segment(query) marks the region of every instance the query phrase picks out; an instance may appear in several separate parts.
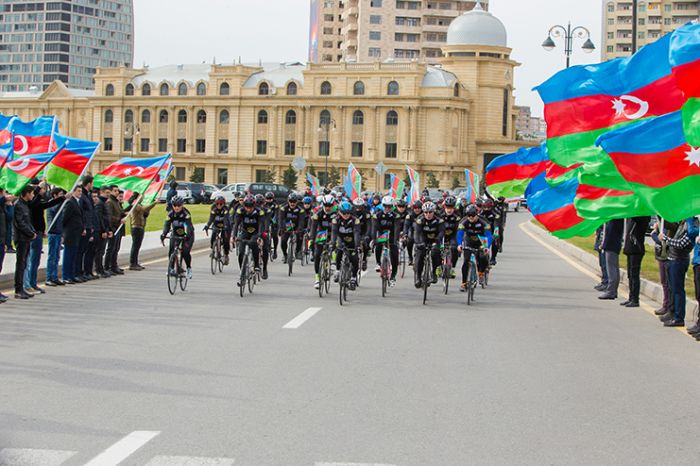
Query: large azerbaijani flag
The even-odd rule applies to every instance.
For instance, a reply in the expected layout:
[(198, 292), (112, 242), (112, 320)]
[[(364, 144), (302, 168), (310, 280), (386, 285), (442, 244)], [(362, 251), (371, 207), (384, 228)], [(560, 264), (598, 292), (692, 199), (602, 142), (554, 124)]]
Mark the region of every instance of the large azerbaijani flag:
[(355, 200), (359, 197), (361, 192), (361, 188), (362, 178), (359, 172), (351, 162), (348, 167), (348, 173), (345, 179), (345, 188), (346, 194), (351, 200)]
[(8, 128), (12, 120), (16, 118), (15, 116), (7, 116), (1, 113), (0, 114), (0, 145), (3, 145), (8, 142), (11, 134)]
[[(156, 201), (165, 185), (167, 179), (173, 171), (174, 167), (171, 154), (167, 154), (171, 156), (163, 165), (156, 176), (151, 182), (144, 192), (138, 194), (142, 194), (141, 204), (148, 205)], [(127, 189), (124, 194), (124, 207), (126, 208), (129, 204), (130, 199), (134, 196), (135, 192)]]
[(122, 189), (142, 193), (146, 190), (151, 182), (158, 174), (160, 170), (171, 156), (169, 155), (159, 157), (142, 159), (134, 158), (123, 158), (110, 165), (94, 177), (94, 186), (97, 187), (115, 185)]
[(403, 194), (405, 189), (405, 182), (396, 175), (391, 173), (390, 179), (390, 183), (391, 187), (389, 196), (390, 195), (394, 200), (398, 200)]
[(670, 59), (674, 75), (679, 86), (688, 100), (682, 109), (684, 129), (687, 141), (694, 146), (700, 146), (700, 74), (697, 70), (697, 64), (700, 59), (700, 26), (678, 28), (671, 37), (671, 55)]
[(34, 154), (17, 158), (13, 158), (7, 162), (0, 173), (0, 185), (8, 192), (13, 195), (18, 195), (21, 190), (40, 172), (48, 165), (58, 152), (62, 151), (62, 146), (58, 151), (44, 154)]
[(58, 145), (63, 147), (47, 167), (45, 172), (48, 183), (60, 187), (69, 192), (74, 188), (92, 160), (100, 144), (96, 142), (78, 139), (56, 134), (54, 139)]
[(517, 152), (496, 157), (486, 168), (485, 175), (486, 184), (489, 192), (495, 197), (503, 196), (507, 198), (516, 197), (523, 195), (527, 186), (532, 179), (546, 170), (549, 159), (546, 149), (546, 144), (535, 147), (519, 149)]
[(683, 115), (680, 111), (605, 134), (598, 139), (598, 143), (610, 156), (621, 174), (639, 196), (644, 199), (653, 211), (669, 221), (678, 221), (700, 214), (700, 148), (688, 144), (683, 129)]
[(50, 116), (43, 116), (30, 122), (25, 122), (18, 118), (12, 118), (4, 131), (0, 132), (0, 144), (5, 144), (11, 137), (11, 133), (14, 133), (15, 139), (14, 153), (15, 157), (36, 154), (46, 154), (56, 149), (53, 138), (56, 127), (57, 121), (56, 117)]
[(469, 203), (475, 203), (479, 195), (480, 187), (480, 177), (475, 173), (465, 168), (465, 173), (467, 185), (466, 198)]
[(308, 180), (311, 191), (314, 196), (318, 196), (320, 193), (320, 184), (319, 179), (308, 172), (307, 173), (307, 180)]
[(2, 169), (8, 161), (12, 160), (13, 156), (14, 148), (14, 140), (12, 137), (9, 141), (4, 144), (0, 145), (0, 169)]

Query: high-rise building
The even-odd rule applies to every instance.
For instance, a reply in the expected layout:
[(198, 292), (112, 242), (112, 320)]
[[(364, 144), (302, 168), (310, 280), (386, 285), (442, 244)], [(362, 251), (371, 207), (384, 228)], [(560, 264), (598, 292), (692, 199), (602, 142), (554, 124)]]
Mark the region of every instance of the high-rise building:
[(333, 63), (342, 61), (359, 62), (384, 61), (388, 59), (401, 60), (415, 60), (435, 64), (442, 55), (441, 47), (445, 45), (447, 38), (447, 29), (454, 18), (477, 7), (488, 10), (488, 1), (462, 0), (311, 0), (311, 19), (309, 60), (313, 63)]
[[(698, 19), (699, 9), (699, 2), (695, 0), (657, 0), (653, 1), (639, 0), (637, 10), (637, 48), (641, 47), (656, 40), (667, 33), (691, 21)], [(633, 0), (603, 0), (602, 51), (602, 61), (630, 55), (633, 48)]]
[(94, 89), (94, 73), (98, 67), (133, 66), (134, 47), (133, 0), (76, 0), (60, 1), (0, 0), (0, 92), (15, 91), (44, 90), (54, 81), (58, 80), (75, 89)]

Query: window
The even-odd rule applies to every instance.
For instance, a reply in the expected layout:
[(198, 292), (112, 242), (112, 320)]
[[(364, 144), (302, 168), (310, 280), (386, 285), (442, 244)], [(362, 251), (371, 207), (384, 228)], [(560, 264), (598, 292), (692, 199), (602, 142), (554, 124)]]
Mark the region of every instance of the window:
[(386, 121), (386, 125), (389, 126), (394, 126), (398, 125), (398, 116), (397, 112), (392, 110), (387, 113)]
[(293, 82), (292, 82), (288, 84), (287, 89), (287, 95), (297, 95), (297, 84)]
[(332, 89), (331, 85), (328, 81), (324, 81), (321, 85), (320, 90), (321, 95), (330, 95), (332, 91)]
[(180, 123), (187, 123), (188, 118), (187, 113), (184, 109), (178, 112), (177, 122)]
[(372, 57), (377, 58), (381, 57), (381, 48), (375, 47), (370, 47), (368, 53), (369, 57)]
[(289, 110), (286, 114), (285, 120), (286, 124), (291, 125), (297, 124), (296, 123), (297, 117), (295, 112), (293, 110)]
[(113, 149), (113, 141), (111, 137), (105, 137), (103, 143), (103, 150), (106, 151), (112, 151)]
[(369, 34), (369, 40), (372, 40), (377, 41), (381, 40), (381, 32), (379, 31), (370, 31)]
[(373, 0), (370, 2), (370, 6), (373, 7), (382, 7), (382, 0)]
[(392, 179), (391, 174), (385, 174), (384, 177), (384, 189), (387, 190), (391, 188), (391, 183)]
[(169, 94), (169, 88), (168, 84), (164, 83), (160, 86), (160, 96), (168, 96)]
[[(267, 169), (263, 170), (258, 169), (255, 171), (256, 183), (263, 183), (268, 181), (269, 179), (270, 174), (270, 170)], [(261, 187), (264, 185), (256, 185)]]
[(218, 142), (218, 152), (221, 154), (228, 154), (229, 147), (229, 143), (228, 139), (220, 139)]
[(134, 94), (134, 86), (131, 84), (127, 84), (126, 88), (125, 89), (125, 95), (128, 96), (133, 96)]
[(258, 114), (257, 119), (258, 124), (267, 124), (268, 122), (268, 114), (265, 110), (261, 110)]
[(113, 111), (111, 110), (106, 110), (104, 114), (104, 122), (107, 123), (112, 123), (113, 121)]
[(614, 51), (614, 47), (612, 46), (607, 46), (607, 52), (609, 53), (613, 53)]
[(145, 83), (142, 87), (142, 96), (150, 96), (151, 94), (151, 86), (147, 83)]
[(204, 83), (199, 83), (197, 86), (196, 90), (197, 96), (206, 96), (206, 91), (207, 93), (206, 86)]
[(458, 83), (457, 82), (454, 86), (453, 95), (455, 97), (459, 97), (460, 95), (460, 88)]
[(149, 151), (150, 143), (150, 139), (148, 138), (141, 138), (140, 141), (140, 151), (143, 152), (147, 152)]
[(295, 155), (295, 141), (293, 140), (289, 140), (285, 141), (284, 155)]
[(124, 122), (127, 123), (133, 123), (133, 111), (131, 110), (126, 110), (124, 116)]
[(328, 141), (319, 141), (319, 156), (329, 156), (330, 150), (330, 142)]
[(356, 81), (353, 87), (353, 95), (364, 95), (365, 91), (365, 87), (363, 82), (361, 81)]
[(397, 143), (386, 143), (385, 146), (385, 157), (388, 158), (396, 158), (397, 156)]
[(131, 138), (124, 138), (123, 145), (123, 150), (129, 152), (133, 150), (133, 139)]
[(669, 4), (665, 4), (667, 5), (664, 5), (664, 10), (667, 12), (671, 12), (672, 10), (673, 5)]
[(195, 150), (196, 153), (205, 153), (206, 151), (206, 140), (204, 139), (196, 139), (196, 143)]
[(612, 3), (608, 3), (607, 7), (607, 11), (610, 12), (614, 12), (614, 4)]
[(167, 138), (159, 138), (158, 141), (158, 151), (161, 153), (166, 153), (168, 150), (168, 142)]
[(363, 125), (364, 123), (364, 115), (362, 111), (358, 110), (353, 113), (352, 125)]
[(219, 123), (222, 124), (229, 124), (230, 119), (230, 115), (228, 111), (226, 110), (224, 110), (220, 112), (219, 119)]
[(266, 83), (264, 82), (260, 84), (258, 91), (258, 95), (269, 95), (269, 85)]
[(382, 18), (381, 15), (370, 15), (370, 24), (381, 24), (382, 20), (381, 22)]
[(390, 95), (399, 95), (399, 85), (396, 81), (392, 81), (388, 83), (387, 88), (387, 94)]
[(261, 155), (265, 155), (267, 152), (267, 141), (265, 140), (257, 140), (256, 145), (256, 154)]
[(183, 83), (180, 83), (178, 87), (178, 95), (181, 96), (186, 96), (188, 92), (188, 89), (187, 84)]
[(148, 110), (143, 110), (141, 116), (141, 123), (150, 123), (151, 121), (151, 112)]
[(177, 139), (176, 144), (176, 151), (180, 153), (184, 153), (186, 150), (186, 139)]
[(112, 84), (108, 84), (106, 87), (105, 91), (105, 95), (108, 96), (114, 96), (114, 87)]
[(175, 176), (176, 180), (184, 180), (186, 177), (186, 171), (184, 167), (176, 167), (175, 170)]
[(228, 183), (228, 170), (224, 168), (218, 168), (217, 171), (217, 182), (218, 184), (227, 185)]
[(228, 96), (230, 93), (230, 87), (228, 83), (225, 82), (220, 85), (219, 95), (224, 96)]
[(202, 124), (207, 122), (207, 115), (205, 111), (203, 110), (199, 110), (197, 113), (197, 122), (198, 124)]
[(363, 143), (361, 142), (352, 142), (352, 157), (362, 157), (363, 153)]
[(319, 121), (320, 125), (330, 125), (331, 121), (331, 115), (329, 111), (325, 110), (324, 110), (320, 113), (320, 117)]
[(510, 93), (509, 89), (504, 89), (503, 96), (503, 107), (502, 130), (502, 135), (507, 137), (508, 133), (509, 108), (510, 98)]
[(167, 111), (162, 109), (159, 115), (159, 122), (162, 123), (168, 123), (169, 119), (169, 115)]

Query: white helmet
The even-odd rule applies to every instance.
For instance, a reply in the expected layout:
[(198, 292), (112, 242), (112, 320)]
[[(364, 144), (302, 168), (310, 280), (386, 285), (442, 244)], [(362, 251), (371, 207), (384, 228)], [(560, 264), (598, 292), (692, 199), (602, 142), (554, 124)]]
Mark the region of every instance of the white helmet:
[(323, 196), (323, 198), (322, 202), (324, 206), (333, 206), (335, 203), (335, 198), (330, 194)]
[(356, 207), (361, 207), (365, 206), (365, 202), (362, 198), (358, 197), (353, 201), (353, 205)]
[(316, 197), (316, 200), (317, 204), (321, 204), (323, 200), (324, 196), (320, 195)]
[(391, 207), (395, 206), (395, 201), (393, 197), (389, 196), (385, 196), (382, 200), (382, 205), (387, 207)]

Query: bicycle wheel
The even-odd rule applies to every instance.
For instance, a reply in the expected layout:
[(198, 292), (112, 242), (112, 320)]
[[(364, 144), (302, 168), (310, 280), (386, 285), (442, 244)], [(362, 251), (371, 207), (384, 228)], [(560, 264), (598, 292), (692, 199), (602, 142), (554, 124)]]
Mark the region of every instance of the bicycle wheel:
[(218, 271), (223, 273), (224, 265), (223, 244), (223, 240), (224, 239), (220, 238), (217, 244), (218, 267)]
[(187, 285), (188, 281), (185, 263), (183, 258), (179, 253), (179, 265), (178, 269), (179, 279), (179, 285), (181, 290), (185, 292)]
[(256, 283), (256, 275), (255, 271), (250, 268), (249, 269), (247, 273), (247, 285), (249, 293), (253, 294), (253, 290)]
[(361, 247), (360, 250), (358, 254), (358, 273), (356, 279), (358, 287), (359, 286), (362, 276), (362, 264), (364, 260), (364, 252)]
[(290, 239), (288, 243), (287, 258), (288, 266), (288, 276), (291, 276), (293, 272), (293, 265), (295, 258), (295, 253), (296, 245), (294, 240), (290, 238)]
[(323, 297), (324, 292), (326, 292), (326, 283), (325, 285), (327, 274), (329, 273), (326, 253), (324, 252), (322, 255), (320, 262), (319, 279), (319, 287), (318, 291), (319, 293), (319, 297)]
[(443, 276), (443, 282), (444, 294), (447, 295), (449, 288), (449, 283), (451, 278), (452, 268), (449, 259), (446, 259), (443, 263), (443, 268), (442, 272)]
[(432, 263), (429, 255), (431, 251), (426, 251), (426, 257), (424, 261), (424, 267), (422, 280), (423, 292), (423, 303), (425, 306), (427, 299), (428, 289), (431, 281)]
[(218, 267), (217, 248), (216, 242), (215, 244), (212, 248), (211, 253), (211, 271), (212, 275), (215, 275), (217, 271)]
[(168, 262), (167, 277), (168, 289), (171, 295), (174, 295), (177, 289), (178, 283), (177, 270), (177, 254), (173, 253), (170, 257)]
[(401, 268), (401, 278), (404, 278), (405, 274), (407, 259), (407, 253), (405, 245), (401, 250), (400, 264)]
[(473, 298), (473, 266), (471, 262), (468, 264), (467, 275), (467, 285), (466, 283), (467, 289), (466, 288), (467, 295), (467, 306), (471, 305), (471, 302)]
[(389, 275), (389, 268), (388, 259), (384, 253), (382, 259), (381, 267), (382, 293), (382, 297), (385, 297), (388, 285)]
[(238, 286), (239, 284), (239, 290), (241, 298), (244, 296), (245, 290), (247, 284), (248, 262), (248, 256), (244, 254), (243, 262), (241, 266), (241, 271)]
[[(325, 275), (323, 279), (325, 284), (325, 293), (329, 295), (331, 283), (331, 262), (330, 257), (327, 252), (326, 254), (325, 261), (326, 265), (325, 266), (326, 270)], [(323, 282), (321, 286), (324, 286)]]

